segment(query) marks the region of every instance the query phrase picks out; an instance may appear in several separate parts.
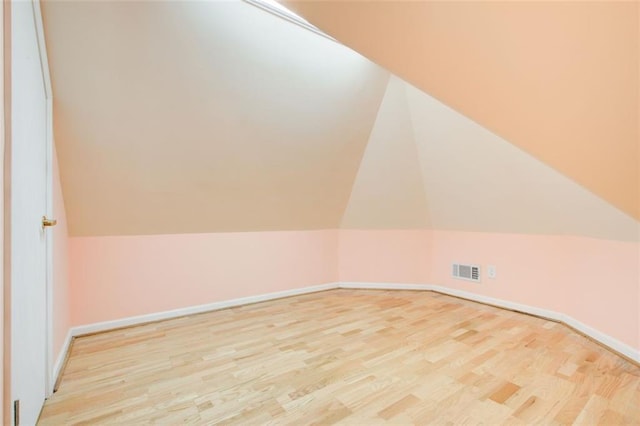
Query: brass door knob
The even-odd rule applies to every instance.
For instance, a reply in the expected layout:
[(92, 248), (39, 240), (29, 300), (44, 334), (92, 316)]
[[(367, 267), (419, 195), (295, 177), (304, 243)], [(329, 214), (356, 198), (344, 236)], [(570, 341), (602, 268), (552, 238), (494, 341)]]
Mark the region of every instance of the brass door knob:
[(42, 226), (45, 227), (51, 227), (56, 225), (57, 224), (57, 220), (55, 219), (49, 219), (45, 216), (43, 216), (42, 219)]

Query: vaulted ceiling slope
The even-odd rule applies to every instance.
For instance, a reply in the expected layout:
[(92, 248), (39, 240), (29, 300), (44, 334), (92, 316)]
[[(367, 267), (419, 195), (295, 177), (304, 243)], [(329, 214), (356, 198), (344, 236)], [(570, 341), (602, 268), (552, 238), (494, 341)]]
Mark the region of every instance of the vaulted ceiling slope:
[(365, 151), (341, 225), (345, 229), (429, 229), (501, 233), (585, 236), (610, 240), (640, 242), (640, 223), (607, 202), (544, 163), (427, 94), (392, 75), (378, 113), (377, 119)]
[(44, 2), (43, 7), (46, 40), (53, 81), (55, 135), (70, 232), (74, 236), (338, 228), (388, 80), (389, 73), (346, 47), (298, 27), (243, 2), (60, 2)]
[(283, 3), (332, 36), (466, 116), (541, 160), (633, 217), (640, 220), (640, 72), (640, 2), (460, 2), (438, 1), (351, 1), (284, 0)]

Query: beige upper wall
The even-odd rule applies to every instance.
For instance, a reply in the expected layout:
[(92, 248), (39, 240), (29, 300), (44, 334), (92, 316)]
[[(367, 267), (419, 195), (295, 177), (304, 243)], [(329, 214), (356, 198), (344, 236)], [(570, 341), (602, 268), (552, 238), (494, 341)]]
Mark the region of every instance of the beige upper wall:
[(429, 227), (429, 212), (417, 148), (414, 139), (410, 115), (404, 88), (405, 82), (393, 76), (389, 82), (365, 151), (360, 166), (341, 225), (342, 228), (377, 229), (415, 229)]
[(639, 2), (464, 2), (300, 1), (290, 0), (283, 2), (332, 36), (548, 164), (604, 199), (636, 218), (640, 218), (639, 79)]
[(43, 13), (53, 82), (55, 131), (70, 234), (77, 236), (338, 228), (388, 80), (388, 73), (350, 49), (291, 24), (243, 2), (72, 2), (44, 2)]

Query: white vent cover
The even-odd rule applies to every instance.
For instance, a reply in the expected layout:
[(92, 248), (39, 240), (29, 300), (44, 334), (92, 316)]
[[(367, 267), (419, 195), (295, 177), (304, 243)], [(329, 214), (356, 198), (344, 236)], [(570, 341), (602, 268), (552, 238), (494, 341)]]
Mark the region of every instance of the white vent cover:
[(452, 266), (452, 276), (455, 278), (467, 280), (476, 282), (480, 282), (480, 266), (476, 265), (462, 264), (453, 263)]

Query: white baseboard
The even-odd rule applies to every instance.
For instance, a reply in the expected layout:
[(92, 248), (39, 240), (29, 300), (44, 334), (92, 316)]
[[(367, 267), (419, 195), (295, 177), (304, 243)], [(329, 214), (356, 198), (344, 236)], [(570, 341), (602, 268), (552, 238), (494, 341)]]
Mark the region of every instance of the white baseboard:
[(497, 306), (506, 309), (513, 310), (546, 318), (555, 321), (563, 321), (563, 315), (550, 310), (545, 309), (522, 304), (501, 299), (494, 298), (460, 290), (440, 286), (432, 285), (431, 290), (440, 293), (463, 298), (478, 302)]
[(156, 321), (217, 310), (237, 306), (338, 288), (351, 289), (412, 290), (432, 291), (530, 314), (561, 322), (569, 326), (634, 361), (640, 363), (640, 350), (634, 348), (565, 314), (549, 310), (481, 295), (470, 292), (434, 285), (426, 284), (385, 283), (363, 282), (337, 282), (259, 295), (240, 298), (143, 315), (73, 327), (69, 332), (62, 351), (59, 355), (54, 370), (55, 378), (62, 367), (71, 338), (87, 334)]
[(594, 340), (636, 362), (640, 364), (640, 350), (634, 348), (602, 332), (579, 321), (568, 315), (545, 309), (517, 303), (481, 295), (475, 293), (429, 284), (378, 283), (356, 282), (340, 282), (338, 288), (357, 289), (376, 289), (399, 290), (415, 290), (432, 291), (497, 306), (503, 308), (527, 313), (563, 323), (571, 327)]
[(640, 350), (637, 350), (630, 346), (608, 335), (585, 324), (567, 315), (562, 315), (562, 322), (594, 340), (611, 349), (640, 364)]
[(51, 373), (52, 375), (51, 379), (49, 383), (51, 388), (47, 391), (50, 395), (53, 391), (53, 388), (64, 367), (65, 360), (70, 349), (71, 343), (73, 339), (72, 331), (70, 328), (67, 332), (65, 339), (56, 359), (53, 369)]
[(190, 315), (265, 301), (327, 290), (338, 288), (338, 282), (318, 285), (252, 296), (193, 306), (171, 310), (108, 321), (73, 327), (70, 331), (73, 337), (140, 324)]

